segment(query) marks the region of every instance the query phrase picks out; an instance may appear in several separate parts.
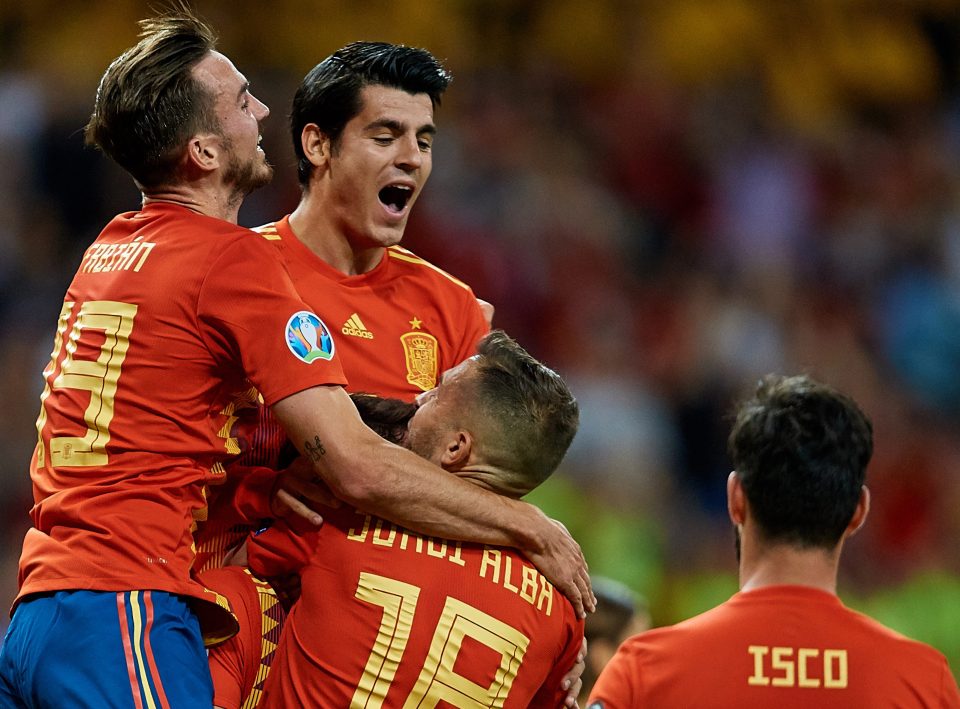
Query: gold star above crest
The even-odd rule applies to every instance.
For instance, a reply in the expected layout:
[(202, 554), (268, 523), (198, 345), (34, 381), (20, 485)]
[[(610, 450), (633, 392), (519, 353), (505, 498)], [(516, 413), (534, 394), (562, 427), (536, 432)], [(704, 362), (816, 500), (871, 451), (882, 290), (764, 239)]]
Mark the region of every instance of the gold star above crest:
[(409, 323), (412, 329), (420, 329), (422, 321), (418, 319), (414, 316), (412, 320)]

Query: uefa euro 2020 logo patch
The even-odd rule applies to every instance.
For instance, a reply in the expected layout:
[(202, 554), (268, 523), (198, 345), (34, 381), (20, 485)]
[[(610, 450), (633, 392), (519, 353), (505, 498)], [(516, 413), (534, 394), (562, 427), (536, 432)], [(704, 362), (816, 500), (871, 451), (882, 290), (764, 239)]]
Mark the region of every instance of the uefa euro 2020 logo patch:
[(285, 334), (288, 347), (297, 358), (309, 364), (319, 359), (330, 360), (334, 357), (334, 342), (326, 325), (314, 314), (308, 311), (300, 311), (292, 315), (288, 321)]

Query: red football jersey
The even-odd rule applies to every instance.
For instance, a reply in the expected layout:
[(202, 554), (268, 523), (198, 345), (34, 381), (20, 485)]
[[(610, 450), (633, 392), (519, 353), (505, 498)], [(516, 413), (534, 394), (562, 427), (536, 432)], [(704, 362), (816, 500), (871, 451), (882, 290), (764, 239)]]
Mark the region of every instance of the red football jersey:
[[(368, 273), (347, 276), (326, 263), (296, 237), (286, 218), (257, 230), (276, 245), (299, 293), (336, 332), (339, 359), (349, 383), (348, 390), (411, 401), (417, 394), (433, 389), (442, 373), (475, 354), (476, 345), (489, 329), (472, 290), (464, 283), (399, 246), (387, 248), (381, 262)], [(260, 411), (266, 418), (256, 422), (260, 427), (255, 434), (248, 428), (252, 418), (243, 410), (235, 429), (240, 440), (248, 444), (251, 452), (242, 461), (252, 465), (273, 465), (283, 433), (268, 411)], [(264, 426), (274, 434), (267, 436)]]
[(201, 573), (199, 579), (203, 584), (228, 598), (242, 628), (235, 636), (209, 650), (209, 663), (215, 691), (214, 706), (226, 709), (252, 709), (257, 706), (277, 647), (286, 612), (276, 594), (269, 584), (255, 577), (247, 570), (237, 566), (229, 566)]
[[(387, 248), (381, 262), (368, 273), (351, 276), (339, 272), (317, 256), (295, 236), (286, 218), (258, 229), (260, 233), (276, 246), (299, 293), (336, 333), (337, 357), (349, 382), (348, 390), (411, 401), (418, 394), (434, 387), (443, 372), (475, 354), (476, 345), (489, 329), (472, 290), (464, 283), (399, 246)], [(233, 437), (243, 451), (240, 464), (276, 467), (287, 436), (268, 408), (257, 405), (256, 397), (241, 397), (234, 405)], [(270, 517), (268, 506), (257, 509), (249, 504), (265, 498), (259, 488), (239, 501), (245, 512), (239, 515), (230, 496), (222, 497), (211, 515), (211, 522), (201, 531), (198, 569), (219, 567), (224, 552), (244, 537), (241, 525), (252, 517)]]
[(313, 385), (345, 384), (330, 330), (299, 297), (270, 243), (257, 233), (171, 204), (151, 203), (141, 211), (122, 214), (111, 221), (87, 251), (65, 297), (41, 401), (38, 445), (30, 468), (34, 489), (33, 528), (26, 534), (20, 568), (20, 598), (29, 593), (68, 589), (117, 590), (151, 588), (222, 603), (221, 599), (190, 579), (195, 521), (206, 515), (206, 485), (223, 480), (223, 463), (240, 449), (229, 436), (232, 403), (240, 393), (255, 386), (268, 405)]
[(675, 626), (651, 630), (626, 640), (601, 674), (591, 693), (588, 709), (631, 709), (637, 707), (685, 707), (809, 709), (924, 707), (943, 709), (960, 707), (957, 685), (942, 654), (928, 646), (909, 639), (846, 607), (834, 594), (803, 586), (773, 586), (735, 594), (728, 602)]
[(449, 705), (467, 707), (557, 707), (563, 704), (562, 678), (573, 665), (582, 643), (583, 625), (570, 603), (525, 559), (515, 551), (423, 537), (366, 514), (341, 508), (327, 513), (324, 524), (316, 534), (318, 551), (302, 574), (302, 596), (289, 613), (260, 707), (392, 707)]
[(368, 273), (348, 276), (335, 269), (317, 256), (295, 236), (286, 218), (256, 230), (276, 245), (298, 291), (335, 331), (344, 369), (353, 390), (409, 400), (414, 396), (435, 386), (440, 374), (474, 354), (476, 345), (488, 328), (472, 290), (463, 282), (399, 246), (388, 247), (381, 262)]

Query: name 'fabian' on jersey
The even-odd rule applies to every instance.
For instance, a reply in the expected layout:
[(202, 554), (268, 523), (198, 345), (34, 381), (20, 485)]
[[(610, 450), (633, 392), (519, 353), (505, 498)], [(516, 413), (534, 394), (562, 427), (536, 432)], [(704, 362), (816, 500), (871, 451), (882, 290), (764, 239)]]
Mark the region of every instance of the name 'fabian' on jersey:
[(104, 273), (124, 270), (138, 272), (143, 266), (156, 244), (152, 242), (145, 241), (142, 236), (138, 236), (129, 243), (114, 244), (94, 243), (86, 252), (80, 269), (81, 273)]

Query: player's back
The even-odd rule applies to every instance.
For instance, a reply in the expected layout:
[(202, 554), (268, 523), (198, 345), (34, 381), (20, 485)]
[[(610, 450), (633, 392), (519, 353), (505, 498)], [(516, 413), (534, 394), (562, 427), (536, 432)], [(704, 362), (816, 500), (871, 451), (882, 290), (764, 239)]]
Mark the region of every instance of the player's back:
[(869, 618), (846, 608), (834, 594), (802, 586), (774, 586), (736, 594), (721, 606), (675, 626), (652, 630), (627, 640), (599, 678), (591, 695), (591, 706), (618, 709), (643, 706), (674, 707), (699, 706), (738, 709), (757, 707), (843, 709), (854, 707), (957, 707), (956, 686), (944, 657), (931, 647), (904, 637)]
[(362, 513), (342, 510), (326, 515), (313, 560), (302, 576), (302, 595), (289, 616), (265, 694), (265, 706), (368, 707), (434, 706), (439, 700), (455, 707), (505, 707), (558, 706), (564, 696), (559, 685), (565, 671), (571, 667), (581, 644), (582, 626), (571, 605), (530, 563), (512, 551), (424, 538)]
[[(325, 370), (299, 359), (284, 337), (288, 318), (305, 307), (264, 239), (250, 231), (172, 204), (150, 203), (143, 210), (116, 216), (88, 249), (64, 298), (38, 421), (40, 439), (31, 468), (36, 503), (21, 562), (21, 595), (63, 589), (119, 590), (149, 588), (217, 600), (188, 579), (193, 553), (190, 523), (204, 514), (204, 484), (223, 479), (222, 463), (232, 451), (223, 427), (230, 417), (223, 410), (250, 377), (270, 403), (313, 384), (326, 383)], [(343, 381), (337, 364), (333, 381)]]

